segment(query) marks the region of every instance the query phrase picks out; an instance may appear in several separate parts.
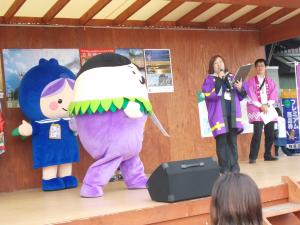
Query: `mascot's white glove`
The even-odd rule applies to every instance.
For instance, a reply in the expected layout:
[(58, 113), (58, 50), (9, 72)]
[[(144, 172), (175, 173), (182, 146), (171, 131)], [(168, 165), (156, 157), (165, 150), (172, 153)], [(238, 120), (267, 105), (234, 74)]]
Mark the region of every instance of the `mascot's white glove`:
[(28, 136), (32, 135), (32, 131), (33, 131), (31, 124), (24, 120), (22, 120), (22, 123), (18, 128), (20, 135), (24, 136)]
[(69, 128), (74, 132), (78, 131), (77, 130), (76, 122), (74, 117), (72, 117), (71, 119), (70, 117), (69, 124)]
[(140, 110), (140, 105), (138, 103), (134, 102), (132, 102), (130, 101), (124, 111), (127, 116), (128, 117), (134, 119), (140, 118), (144, 115), (143, 114)]
[(71, 119), (70, 117), (69, 124), (69, 128), (71, 129), (75, 136), (79, 135), (78, 134), (77, 131), (77, 127), (76, 122), (74, 117), (72, 117)]

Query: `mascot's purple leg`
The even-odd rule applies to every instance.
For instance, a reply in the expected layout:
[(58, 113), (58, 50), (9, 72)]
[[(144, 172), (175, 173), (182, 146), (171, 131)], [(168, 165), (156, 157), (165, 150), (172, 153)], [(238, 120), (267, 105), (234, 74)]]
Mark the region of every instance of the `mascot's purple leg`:
[(105, 157), (98, 160), (91, 165), (88, 170), (82, 184), (80, 195), (83, 197), (99, 197), (103, 195), (103, 191), (102, 188), (108, 183), (110, 179), (114, 174), (115, 171), (119, 166), (122, 160), (122, 157), (118, 157), (113, 159), (109, 157)]
[(147, 117), (146, 115), (138, 119), (131, 119), (126, 116), (122, 110), (113, 113), (109, 112), (103, 114), (85, 115), (77, 117), (76, 120), (77, 130), (81, 141), (86, 151), (97, 161), (91, 165), (86, 174), (81, 191), (81, 196), (86, 197), (98, 197), (103, 195), (102, 189), (113, 175), (116, 169), (120, 166), (126, 184), (128, 188), (145, 188), (147, 179), (144, 173), (144, 168), (139, 156), (142, 147), (144, 127)]
[(144, 171), (144, 167), (139, 157), (140, 156), (134, 156), (132, 158), (122, 162), (120, 166), (121, 172), (127, 187), (130, 189), (146, 188), (147, 178), (145, 175)]

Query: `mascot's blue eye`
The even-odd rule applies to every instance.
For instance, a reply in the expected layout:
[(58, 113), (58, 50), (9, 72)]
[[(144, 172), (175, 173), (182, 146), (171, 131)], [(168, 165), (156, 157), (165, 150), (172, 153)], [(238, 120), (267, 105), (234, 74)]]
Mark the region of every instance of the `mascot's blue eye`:
[(58, 99), (58, 103), (61, 104), (63, 102), (62, 99)]

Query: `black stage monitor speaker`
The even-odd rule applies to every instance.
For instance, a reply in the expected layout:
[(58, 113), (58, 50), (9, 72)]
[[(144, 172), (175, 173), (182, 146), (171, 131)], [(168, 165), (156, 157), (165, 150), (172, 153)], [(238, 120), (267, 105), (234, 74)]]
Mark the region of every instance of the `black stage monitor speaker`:
[(160, 202), (173, 202), (201, 197), (210, 196), (214, 182), (219, 176), (219, 168), (217, 162), (212, 158), (200, 158), (198, 159), (186, 160), (164, 163), (159, 166), (152, 174), (149, 179), (147, 185), (148, 191), (150, 195), (152, 200)]

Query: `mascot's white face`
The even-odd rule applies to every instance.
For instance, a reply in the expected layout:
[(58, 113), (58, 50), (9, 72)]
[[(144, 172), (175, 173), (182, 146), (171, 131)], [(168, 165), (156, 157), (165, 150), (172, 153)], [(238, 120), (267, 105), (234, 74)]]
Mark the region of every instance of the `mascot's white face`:
[(57, 93), (45, 97), (41, 97), (40, 101), (40, 105), (41, 111), (45, 117), (53, 119), (60, 118), (68, 117), (68, 107), (72, 99), (74, 94), (73, 90), (65, 80), (65, 82), (64, 87)]
[(111, 99), (123, 97), (130, 98), (142, 98), (148, 101), (148, 93), (145, 81), (145, 79), (137, 68), (133, 63), (128, 65), (109, 67), (100, 67), (87, 70), (80, 74), (76, 81), (74, 89), (75, 91), (75, 96), (73, 101), (77, 102), (82, 101), (92, 100)]

